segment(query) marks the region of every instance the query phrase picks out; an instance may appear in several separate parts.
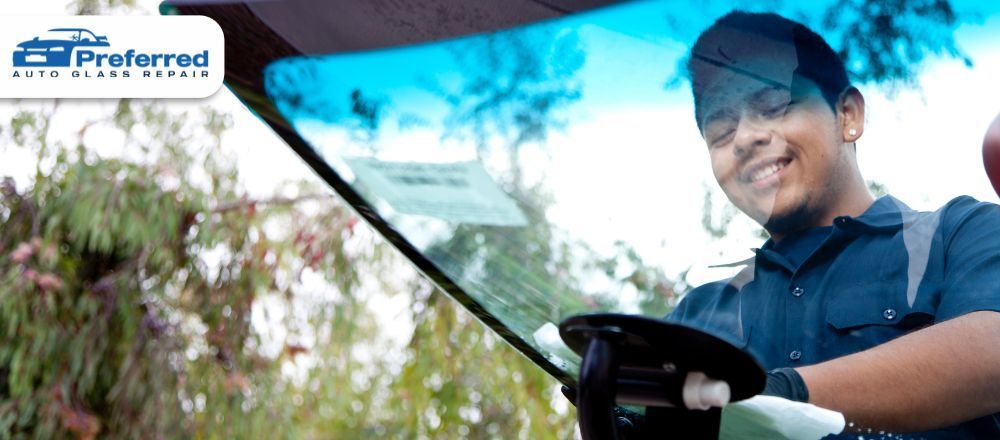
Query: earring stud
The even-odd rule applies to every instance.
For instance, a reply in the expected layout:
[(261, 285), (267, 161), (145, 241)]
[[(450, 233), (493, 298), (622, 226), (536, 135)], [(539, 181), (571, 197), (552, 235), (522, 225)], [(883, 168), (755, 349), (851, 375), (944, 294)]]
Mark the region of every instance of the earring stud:
[(853, 128), (851, 128), (848, 133), (849, 133), (850, 136), (854, 136), (857, 135), (857, 130)]

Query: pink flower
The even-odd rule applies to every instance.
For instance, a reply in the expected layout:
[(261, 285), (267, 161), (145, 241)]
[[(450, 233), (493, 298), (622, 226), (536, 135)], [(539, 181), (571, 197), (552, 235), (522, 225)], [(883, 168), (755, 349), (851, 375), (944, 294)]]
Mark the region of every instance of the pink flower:
[(39, 288), (44, 291), (54, 291), (59, 290), (63, 287), (63, 283), (61, 279), (57, 276), (51, 273), (45, 273), (37, 277), (36, 283)]
[(23, 263), (29, 259), (33, 254), (33, 248), (29, 243), (23, 242), (18, 245), (18, 247), (10, 254), (11, 258), (14, 262), (19, 264)]

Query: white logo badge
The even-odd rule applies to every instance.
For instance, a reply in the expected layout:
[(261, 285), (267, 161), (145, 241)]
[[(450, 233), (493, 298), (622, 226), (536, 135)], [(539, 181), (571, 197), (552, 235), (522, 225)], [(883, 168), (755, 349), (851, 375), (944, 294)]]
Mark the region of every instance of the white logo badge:
[(212, 19), (200, 16), (23, 16), (19, 17), (3, 16), (0, 20), (0, 98), (202, 98), (212, 95), (221, 87), (224, 74), (224, 42), (222, 30)]

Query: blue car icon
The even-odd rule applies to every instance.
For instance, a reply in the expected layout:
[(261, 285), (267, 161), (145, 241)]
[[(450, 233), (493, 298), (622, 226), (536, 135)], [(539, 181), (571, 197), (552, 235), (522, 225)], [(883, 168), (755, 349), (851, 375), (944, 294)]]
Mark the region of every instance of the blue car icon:
[(73, 50), (79, 47), (109, 47), (107, 36), (98, 36), (88, 29), (76, 28), (54, 28), (41, 35), (17, 45), (18, 49), (13, 54), (13, 67), (69, 67)]

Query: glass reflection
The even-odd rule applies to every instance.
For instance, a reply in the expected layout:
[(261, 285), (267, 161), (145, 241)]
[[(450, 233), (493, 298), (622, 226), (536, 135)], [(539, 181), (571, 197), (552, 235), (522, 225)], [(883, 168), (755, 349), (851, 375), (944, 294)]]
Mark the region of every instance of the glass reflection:
[[(573, 313), (605, 309), (665, 317), (696, 286), (671, 317), (709, 330), (750, 350), (769, 368), (812, 364), (863, 350), (921, 327), (971, 311), (941, 299), (946, 288), (974, 289), (943, 270), (944, 246), (962, 217), (994, 208), (961, 198), (946, 204), (959, 194), (996, 200), (980, 169), (980, 136), (1000, 99), (992, 78), (1000, 77), (994, 40), (1000, 23), (997, 13), (960, 2), (898, 2), (854, 0), (801, 7), (778, 2), (749, 8), (794, 17), (815, 29), (834, 47), (828, 55), (847, 60), (841, 73), (803, 55), (802, 47), (772, 33), (800, 31), (779, 27), (751, 32), (733, 25), (691, 51), (701, 31), (740, 2), (638, 2), (516, 29), (445, 42), (379, 52), (290, 58), (271, 65), (266, 72), (268, 94), (297, 131), (417, 249), (509, 328), (572, 374), (577, 359), (560, 348), (550, 325)], [(991, 254), (983, 237), (963, 236), (971, 250)], [(887, 242), (872, 249), (877, 231)], [(972, 303), (989, 302), (990, 296), (974, 296)], [(997, 228), (986, 222), (981, 229), (993, 234)]]

